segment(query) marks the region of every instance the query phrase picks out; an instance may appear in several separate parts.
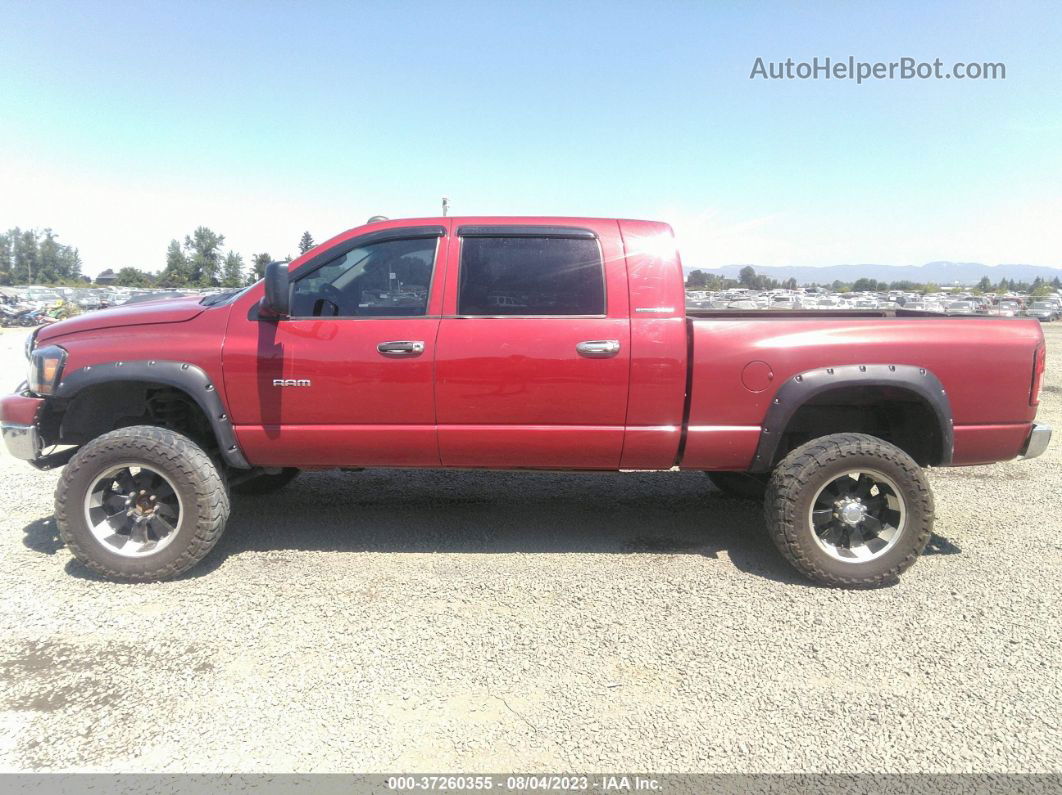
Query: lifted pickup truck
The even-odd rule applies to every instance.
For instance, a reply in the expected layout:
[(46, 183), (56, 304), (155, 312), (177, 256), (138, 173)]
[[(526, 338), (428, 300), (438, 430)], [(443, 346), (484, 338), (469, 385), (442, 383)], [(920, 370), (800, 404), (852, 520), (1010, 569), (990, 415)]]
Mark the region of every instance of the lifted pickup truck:
[(66, 465), (56, 492), (56, 519), (63, 541), (83, 564), (110, 578), (147, 581), (177, 576), (205, 557), (223, 532), (233, 492), (264, 493), (284, 486), (302, 469), (388, 467), (584, 470), (701, 470), (724, 490), (762, 497), (768, 530), (785, 558), (811, 579), (837, 586), (875, 586), (893, 581), (916, 560), (930, 535), (935, 507), (923, 467), (970, 465), (1038, 455), (1047, 447), (1051, 429), (1034, 423), (1045, 360), (1044, 337), (1036, 320), (933, 316), (915, 312), (686, 312), (682, 270), (670, 227), (660, 223), (606, 218), (442, 218), (375, 222), (343, 233), (287, 265), (272, 263), (263, 281), (233, 294), (161, 301), (94, 312), (41, 328), (28, 342), (29, 382), (0, 404), (3, 433), (10, 452), (43, 468)]

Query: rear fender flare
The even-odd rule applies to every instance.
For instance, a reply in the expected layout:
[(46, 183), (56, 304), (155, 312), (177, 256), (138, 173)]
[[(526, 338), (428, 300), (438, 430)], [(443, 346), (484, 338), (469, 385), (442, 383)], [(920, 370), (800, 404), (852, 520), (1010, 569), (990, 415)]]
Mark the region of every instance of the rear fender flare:
[(932, 410), (938, 422), (942, 441), (939, 456), (940, 465), (949, 465), (952, 459), (953, 441), (953, 416), (947, 393), (937, 376), (928, 369), (910, 365), (867, 364), (863, 365), (843, 365), (810, 370), (789, 378), (776, 392), (766, 415), (750, 472), (768, 472), (772, 468), (777, 450), (783, 435), (796, 412), (811, 399), (837, 388), (883, 386), (894, 387), (911, 392), (926, 402)]
[(138, 360), (103, 363), (86, 366), (63, 375), (55, 391), (55, 398), (71, 399), (87, 387), (118, 381), (140, 381), (164, 384), (180, 390), (189, 395), (201, 409), (209, 422), (218, 442), (220, 452), (227, 465), (244, 470), (250, 467), (237, 442), (232, 423), (215, 386), (205, 371), (197, 365), (185, 362), (165, 360)]

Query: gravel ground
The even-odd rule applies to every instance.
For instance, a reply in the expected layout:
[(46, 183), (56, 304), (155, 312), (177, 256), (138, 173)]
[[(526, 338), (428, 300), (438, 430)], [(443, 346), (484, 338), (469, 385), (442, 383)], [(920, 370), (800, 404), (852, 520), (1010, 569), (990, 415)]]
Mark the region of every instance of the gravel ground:
[[(236, 499), (228, 533), (207, 560), (182, 581), (121, 586), (95, 579), (60, 546), (51, 515), (55, 478), (0, 453), (0, 638), (0, 767), (7, 770), (188, 771), (491, 771), (522, 770), (1012, 772), (1062, 770), (1059, 607), (1062, 603), (1062, 445), (1057, 443), (1038, 461), (932, 472), (939, 516), (930, 550), (896, 587), (866, 593), (815, 588), (794, 575), (768, 542), (757, 507), (714, 493), (700, 474), (582, 475), (391, 471), (307, 474), (276, 497)], [(1062, 322), (1047, 327), (1052, 354), (1040, 418), (1062, 429)], [(22, 332), (0, 333), (0, 365), (9, 389), (20, 377)]]

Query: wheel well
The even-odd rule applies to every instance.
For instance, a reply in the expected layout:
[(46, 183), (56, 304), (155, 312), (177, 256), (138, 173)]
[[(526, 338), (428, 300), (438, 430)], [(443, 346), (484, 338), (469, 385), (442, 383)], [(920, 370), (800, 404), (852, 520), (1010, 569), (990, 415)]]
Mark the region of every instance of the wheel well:
[(925, 399), (911, 390), (888, 386), (847, 386), (829, 390), (810, 399), (795, 412), (786, 426), (776, 452), (774, 463), (799, 446), (815, 438), (835, 433), (856, 432), (875, 436), (904, 450), (921, 466), (940, 464), (943, 456), (942, 430), (937, 415)]
[(170, 385), (145, 381), (113, 381), (87, 386), (72, 397), (53, 407), (42, 421), (42, 432), (62, 445), (82, 445), (103, 434), (116, 429), (136, 425), (151, 425), (176, 431), (188, 437), (206, 450), (217, 450), (218, 444), (212, 426), (201, 407), (187, 392)]

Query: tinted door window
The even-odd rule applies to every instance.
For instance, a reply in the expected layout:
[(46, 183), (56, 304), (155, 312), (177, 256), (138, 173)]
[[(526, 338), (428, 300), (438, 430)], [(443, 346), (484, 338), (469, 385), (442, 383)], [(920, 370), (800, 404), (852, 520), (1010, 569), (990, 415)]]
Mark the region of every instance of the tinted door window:
[(292, 317), (414, 316), (425, 315), (438, 238), (432, 238), (384, 241), (355, 248), (318, 268), (294, 283), (292, 295)]
[(603, 315), (605, 311), (603, 265), (598, 242), (594, 239), (576, 239), (541, 237), (468, 237), (462, 243), (458, 314), (466, 315)]

